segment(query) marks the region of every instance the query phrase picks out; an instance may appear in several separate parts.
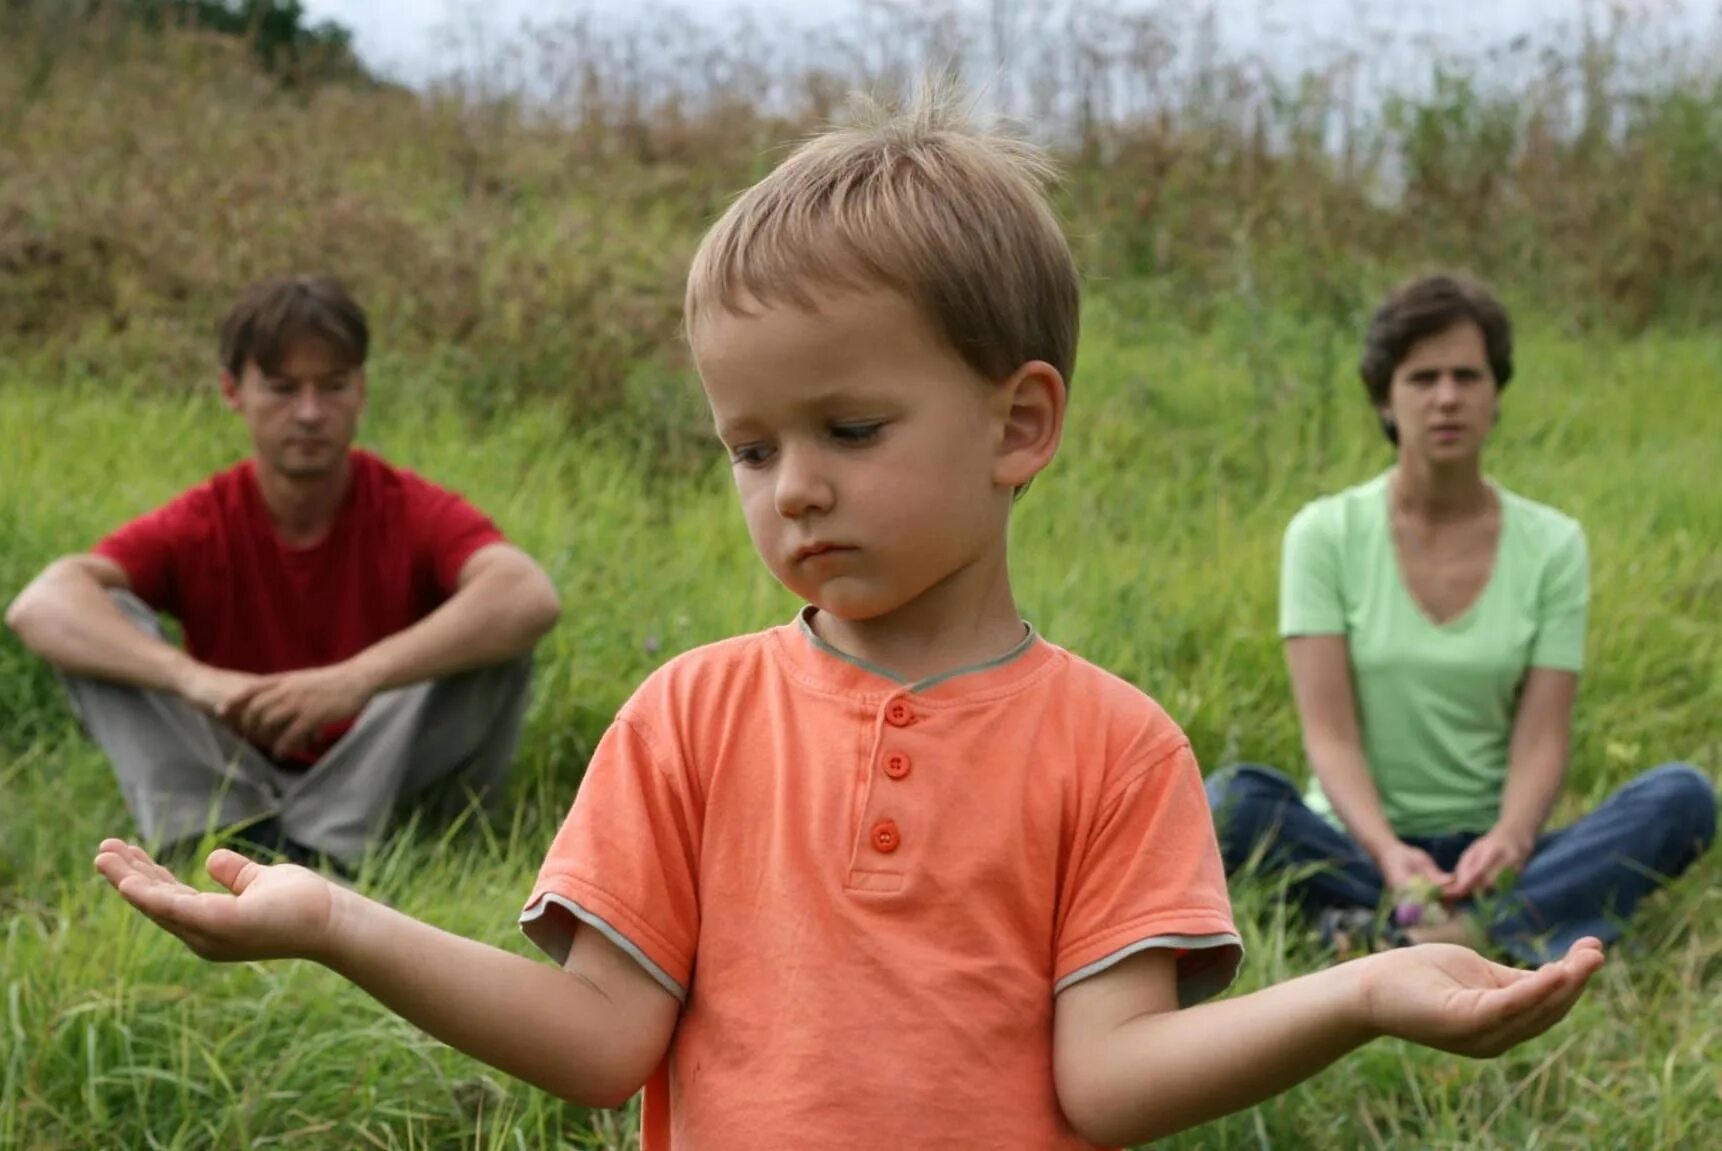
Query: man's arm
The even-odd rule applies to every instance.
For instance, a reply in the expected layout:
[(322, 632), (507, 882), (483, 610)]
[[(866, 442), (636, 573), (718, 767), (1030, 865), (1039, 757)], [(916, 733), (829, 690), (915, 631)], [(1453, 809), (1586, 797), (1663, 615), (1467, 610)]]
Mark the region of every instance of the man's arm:
[(1065, 1116), (1086, 1139), (1104, 1146), (1130, 1146), (1151, 1141), (1247, 1107), (1299, 1083), (1373, 1037), (1391, 1035), (1459, 1054), (1489, 1058), (1549, 1028), (1566, 1014), (1604, 958), (1598, 942), (1587, 938), (1576, 943), (1565, 959), (1532, 972), (1497, 965), (1460, 946), (1433, 945), (1390, 951), (1345, 963), (1237, 998), (1177, 1010), (1175, 957), (1166, 949), (1142, 952), (1061, 992), (1055, 1007), (1055, 1082)]
[(1402, 842), (1388, 823), (1363, 751), (1345, 635), (1290, 636), (1286, 641), (1286, 653), (1307, 756), (1327, 798), (1352, 837), (1376, 863), (1390, 888), (1401, 887), (1417, 874), (1439, 883), (1449, 879), (1427, 854)]
[(6, 611), (5, 621), (27, 648), (65, 672), (160, 690), (174, 690), (181, 667), (189, 658), (182, 650), (137, 628), (110, 598), (111, 590), (129, 590), (127, 573), (115, 561), (93, 554), (77, 554), (54, 560), (16, 596)]
[(17, 595), (6, 611), (6, 621), (25, 646), (64, 672), (178, 694), (206, 712), (227, 719), (232, 702), (260, 680), (256, 676), (202, 665), (180, 648), (138, 628), (110, 598), (109, 591), (130, 589), (130, 581), (123, 567), (109, 558), (93, 554), (76, 554), (54, 561)]
[(1528, 859), (1562, 787), (1570, 744), (1571, 719), (1578, 678), (1575, 672), (1535, 667), (1528, 669), (1516, 711), (1509, 752), (1509, 764), (1500, 814), (1493, 828), (1473, 842), (1461, 856), (1445, 894), (1456, 899), (1493, 885), (1504, 869), (1521, 867)]
[(220, 962), (294, 957), (311, 959), (332, 969), (429, 1034), (477, 1059), (567, 1100), (594, 1107), (618, 1107), (636, 1092), (662, 1060), (674, 1029), (680, 1003), (637, 963), (597, 931), (579, 927), (563, 969), (441, 931), (293, 865), (265, 866), (228, 850), (212, 852), (208, 870), (229, 892), (200, 892), (180, 882), (136, 846), (104, 840), (95, 865), (125, 899), (204, 958)]
[(461, 567), (455, 594), (419, 622), (382, 640), (352, 658), (372, 694), (501, 662), (529, 651), (560, 619), (560, 599), (546, 573), (524, 551), (500, 541), (478, 549)]
[(498, 541), (478, 549), (462, 566), (455, 593), (421, 621), (376, 643), (339, 664), (270, 677), (236, 700), (234, 719), (241, 728), (282, 755), (305, 743), (325, 724), (355, 715), (379, 692), (502, 662), (529, 651), (560, 617), (559, 599), (546, 573), (521, 550)]

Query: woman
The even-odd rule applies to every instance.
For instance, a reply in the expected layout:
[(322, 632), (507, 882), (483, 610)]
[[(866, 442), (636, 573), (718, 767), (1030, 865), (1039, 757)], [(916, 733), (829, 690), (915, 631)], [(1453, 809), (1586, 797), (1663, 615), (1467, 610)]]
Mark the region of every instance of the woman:
[(1565, 771), (1588, 604), (1588, 551), (1579, 523), (1487, 480), (1480, 457), (1512, 370), (1511, 326), (1505, 311), (1486, 287), (1443, 275), (1401, 286), (1376, 311), (1359, 369), (1398, 461), (1388, 473), (1302, 508), (1285, 531), (1280, 624), (1314, 781), (1305, 797), (1277, 770), (1245, 765), (1218, 772), (1208, 784), (1229, 872), (1259, 853), (1262, 870), (1294, 869), (1292, 894), (1321, 915), (1327, 936), (1367, 929), (1384, 893), (1437, 892), (1451, 916), (1432, 915), (1387, 941), (1490, 943), (1529, 964), (1560, 956), (1580, 936), (1616, 939), (1619, 924), (1659, 881), (1682, 872), (1715, 838), (1716, 796), (1709, 779), (1689, 765), (1667, 764), (1641, 774), (1567, 829), (1544, 831)]

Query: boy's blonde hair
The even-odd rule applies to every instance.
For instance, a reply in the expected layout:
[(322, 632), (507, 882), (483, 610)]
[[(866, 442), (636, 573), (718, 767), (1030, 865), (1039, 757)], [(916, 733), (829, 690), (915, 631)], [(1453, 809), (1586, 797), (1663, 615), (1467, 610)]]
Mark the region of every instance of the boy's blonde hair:
[(1043, 190), (1056, 173), (1044, 153), (1024, 140), (974, 127), (969, 105), (949, 88), (925, 87), (908, 110), (895, 114), (870, 101), (858, 101), (854, 122), (809, 139), (767, 177), (741, 195), (708, 232), (694, 258), (687, 285), (685, 315), (689, 332), (713, 308), (744, 314), (751, 303), (789, 302), (812, 309), (815, 289), (885, 287), (907, 296), (971, 367), (990, 380), (1003, 381), (1029, 360), (1047, 361), (1069, 382), (1074, 369), (1079, 323), (1079, 287), (1075, 262)]

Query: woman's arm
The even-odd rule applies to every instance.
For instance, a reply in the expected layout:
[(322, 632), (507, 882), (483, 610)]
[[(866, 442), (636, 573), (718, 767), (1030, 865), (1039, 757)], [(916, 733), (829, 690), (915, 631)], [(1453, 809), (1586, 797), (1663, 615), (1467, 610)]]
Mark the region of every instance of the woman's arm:
[(1510, 746), (1508, 770), (1500, 813), (1494, 827), (1465, 850), (1444, 893), (1456, 899), (1493, 885), (1505, 869), (1521, 867), (1529, 857), (1563, 784), (1570, 743), (1571, 720), (1578, 677), (1574, 672), (1532, 666), (1527, 672), (1516, 710)]
[(1307, 635), (1287, 637), (1286, 653), (1306, 751), (1311, 767), (1347, 831), (1377, 864), (1389, 889), (1401, 888), (1419, 874), (1441, 884), (1450, 880), (1426, 853), (1402, 842), (1388, 823), (1363, 750), (1345, 635)]

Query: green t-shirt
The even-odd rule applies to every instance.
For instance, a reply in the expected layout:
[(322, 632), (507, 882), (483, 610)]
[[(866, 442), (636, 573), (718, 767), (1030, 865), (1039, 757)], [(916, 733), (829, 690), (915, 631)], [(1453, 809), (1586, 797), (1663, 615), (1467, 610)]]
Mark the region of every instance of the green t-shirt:
[[(1486, 831), (1498, 817), (1518, 696), (1528, 667), (1581, 671), (1589, 594), (1587, 546), (1581, 524), (1554, 510), (1492, 485), (1500, 501), (1501, 523), (1495, 564), (1482, 593), (1461, 615), (1438, 627), (1425, 615), (1402, 581), (1389, 521), (1388, 474), (1313, 502), (1294, 516), (1285, 533), (1281, 568), (1280, 635), (1342, 634), (1347, 638), (1364, 754), (1390, 824), (1400, 836)], [(1306, 802), (1331, 820), (1332, 808), (1312, 777)]]

